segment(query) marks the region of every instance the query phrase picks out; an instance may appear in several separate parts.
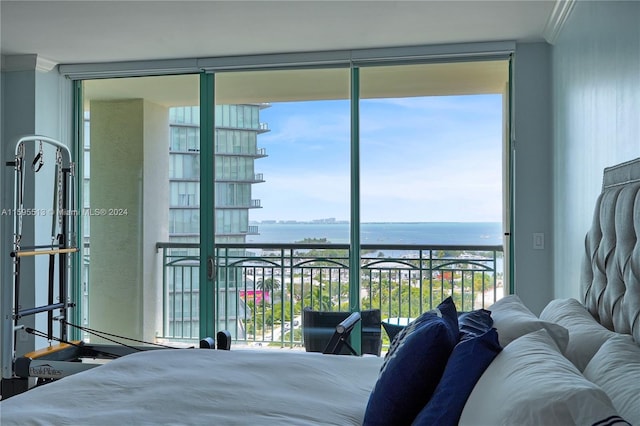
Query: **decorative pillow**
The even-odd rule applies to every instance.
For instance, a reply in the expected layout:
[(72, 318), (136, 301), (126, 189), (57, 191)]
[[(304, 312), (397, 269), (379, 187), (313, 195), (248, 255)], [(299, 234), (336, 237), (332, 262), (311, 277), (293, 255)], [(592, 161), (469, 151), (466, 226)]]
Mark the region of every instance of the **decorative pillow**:
[(601, 425), (628, 424), (622, 421), (609, 398), (599, 386), (587, 380), (569, 360), (564, 357), (546, 329), (541, 329), (516, 339), (501, 351), (481, 376), (466, 402), (460, 420), (460, 425), (592, 425), (606, 419)]
[(620, 335), (607, 340), (593, 357), (584, 371), (584, 376), (601, 387), (611, 399), (614, 406), (622, 416), (633, 425), (640, 425), (640, 346), (625, 336)]
[(382, 321), (382, 325), (387, 334), (391, 343), (394, 339), (406, 326), (404, 325), (393, 324), (388, 322)]
[(493, 327), (493, 321), (490, 311), (483, 309), (480, 309), (461, 314), (458, 319), (460, 334), (460, 339), (465, 339), (479, 336), (484, 334)]
[[(492, 328), (493, 322), (490, 311), (483, 309), (479, 309), (470, 312), (458, 313), (458, 317), (460, 333), (460, 339), (472, 337), (480, 335)], [(388, 335), (391, 342), (392, 342), (396, 335), (406, 327), (406, 325), (401, 325), (383, 321), (382, 325)]]
[(557, 324), (539, 319), (525, 306), (517, 295), (509, 295), (494, 303), (489, 309), (494, 322), (494, 326), (497, 330), (501, 346), (505, 347), (512, 341), (528, 333), (544, 328), (554, 340), (562, 352), (565, 351), (568, 341), (568, 331), (563, 327)]
[(479, 335), (467, 334), (464, 339), (456, 345), (448, 361), (441, 379), (432, 397), (413, 422), (412, 426), (429, 426), (433, 425), (444, 426), (457, 426), (465, 404), (478, 380), (490, 364), (502, 349), (499, 344), (497, 333), (495, 329), (490, 329)]
[(544, 309), (540, 315), (541, 319), (559, 324), (567, 329), (569, 334), (569, 338), (567, 346), (564, 352), (565, 356), (574, 363), (579, 370), (583, 371), (591, 359), (605, 341), (619, 334), (607, 329), (596, 321), (595, 319), (588, 311), (578, 300), (569, 298), (552, 300)]
[(393, 341), (381, 368), (378, 379), (370, 396), (364, 418), (363, 425), (397, 425), (410, 424), (429, 400), (439, 382), (450, 355), (458, 339), (459, 330), (456, 308), (450, 296), (434, 310), (423, 314), (402, 330)]

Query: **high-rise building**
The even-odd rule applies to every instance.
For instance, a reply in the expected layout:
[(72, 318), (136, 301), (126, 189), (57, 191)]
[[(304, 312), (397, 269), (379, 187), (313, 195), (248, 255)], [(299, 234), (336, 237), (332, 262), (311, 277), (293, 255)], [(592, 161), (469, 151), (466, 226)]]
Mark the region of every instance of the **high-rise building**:
[[(257, 147), (257, 135), (268, 131), (267, 124), (259, 122), (259, 112), (269, 104), (250, 104), (248, 105), (217, 105), (215, 109), (215, 211), (215, 237), (217, 242), (245, 242), (246, 235), (258, 233), (257, 226), (249, 226), (249, 210), (261, 207), (260, 200), (251, 199), (251, 188), (253, 184), (264, 182), (262, 174), (255, 172), (255, 160), (266, 156), (265, 149)], [(199, 148), (199, 107), (176, 107), (170, 109), (170, 195), (169, 232), (171, 242), (199, 242), (199, 212), (200, 202), (199, 193), (200, 157)]]
[[(252, 185), (264, 182), (262, 174), (255, 172), (255, 160), (266, 156), (265, 150), (257, 146), (257, 135), (269, 131), (266, 124), (259, 121), (259, 112), (270, 104), (245, 104), (241, 105), (217, 105), (215, 109), (215, 223), (215, 242), (220, 243), (241, 243), (246, 241), (246, 235), (258, 234), (258, 226), (249, 226), (249, 210), (261, 207), (260, 200), (252, 199)], [(200, 235), (200, 163), (202, 159), (199, 152), (200, 126), (199, 107), (175, 107), (170, 109), (169, 240), (174, 243), (196, 243), (207, 236)], [(191, 276), (167, 277), (169, 289), (169, 303), (187, 307), (181, 310), (181, 318), (169, 318), (169, 334), (197, 336), (199, 318), (198, 273)], [(226, 322), (218, 327), (229, 329), (235, 337), (240, 337), (244, 332), (242, 321), (245, 315), (245, 307), (239, 292), (242, 276), (232, 273), (218, 279), (219, 288), (217, 304), (226, 306)], [(179, 252), (186, 256), (198, 254), (194, 249), (173, 249), (174, 254)], [(173, 293), (174, 284), (180, 286)], [(190, 289), (185, 296), (185, 286)]]

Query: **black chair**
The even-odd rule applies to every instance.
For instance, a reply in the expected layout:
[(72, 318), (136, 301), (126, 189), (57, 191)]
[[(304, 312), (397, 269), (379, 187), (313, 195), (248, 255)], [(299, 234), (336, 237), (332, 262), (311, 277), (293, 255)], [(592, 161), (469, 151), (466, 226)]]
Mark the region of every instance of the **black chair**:
[(361, 321), (362, 328), (361, 339), (361, 354), (372, 354), (377, 356), (381, 355), (382, 342), (381, 337), (381, 313), (379, 309), (365, 310), (358, 313), (340, 312), (315, 311), (307, 307), (302, 311), (302, 328), (304, 345), (307, 352), (319, 352), (346, 355), (353, 354), (350, 332), (357, 322)]

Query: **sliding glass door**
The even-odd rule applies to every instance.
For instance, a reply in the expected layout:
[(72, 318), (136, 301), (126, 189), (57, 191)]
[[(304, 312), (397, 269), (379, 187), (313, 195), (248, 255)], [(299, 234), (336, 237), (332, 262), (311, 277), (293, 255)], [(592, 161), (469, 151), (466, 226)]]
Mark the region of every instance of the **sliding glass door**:
[(508, 83), (508, 60), (446, 63), (367, 64), (345, 68), (291, 69), (216, 72), (207, 76), (209, 86), (202, 95), (210, 98), (210, 137), (201, 141), (207, 145), (207, 177), (202, 191), (212, 200), (202, 215), (209, 217), (205, 239), (213, 240), (207, 254), (205, 271), (212, 289), (200, 309), (211, 308), (207, 331), (228, 329), (237, 340), (253, 345), (271, 344), (290, 346), (301, 345), (301, 309), (332, 311), (380, 309), (386, 321), (408, 321), (452, 295), (460, 311), (487, 307), (504, 294), (505, 282), (503, 249), (505, 192), (503, 160), (506, 137), (504, 118)]
[[(215, 290), (209, 303), (214, 304), (216, 329), (228, 329), (235, 339), (254, 344), (299, 340), (299, 327), (302, 307), (328, 310), (334, 302), (348, 309), (348, 282), (333, 287), (321, 274), (312, 278), (322, 267), (306, 258), (305, 254), (329, 256), (333, 244), (349, 245), (350, 186), (349, 169), (350, 132), (349, 72), (347, 68), (333, 69), (296, 69), (216, 73), (213, 94), (212, 152), (208, 155), (213, 179), (210, 193), (213, 201), (212, 228), (215, 247), (209, 258), (215, 262)], [(342, 249), (343, 263), (348, 250)], [(297, 243), (308, 247), (293, 247)]]
[[(197, 75), (167, 76), (89, 80), (83, 82), (83, 122), (81, 199), (83, 260), (82, 264), (80, 305), (82, 309), (81, 324), (97, 330), (142, 340), (197, 338), (199, 331), (198, 243), (200, 238), (199, 221), (199, 104)], [(94, 343), (99, 337), (84, 335)]]
[[(362, 67), (360, 71), (360, 186), (361, 242), (364, 248), (374, 244), (394, 244), (394, 249), (364, 249), (362, 262), (365, 271), (374, 272), (381, 256), (387, 269), (382, 280), (364, 280), (365, 305), (379, 308), (398, 321), (408, 321), (448, 296), (452, 296), (459, 310), (470, 310), (490, 305), (504, 293), (502, 245), (503, 241), (503, 180), (502, 157), (504, 137), (503, 107), (508, 70), (508, 61), (478, 61), (468, 62), (390, 65)], [(418, 268), (419, 264), (429, 264), (428, 270)]]

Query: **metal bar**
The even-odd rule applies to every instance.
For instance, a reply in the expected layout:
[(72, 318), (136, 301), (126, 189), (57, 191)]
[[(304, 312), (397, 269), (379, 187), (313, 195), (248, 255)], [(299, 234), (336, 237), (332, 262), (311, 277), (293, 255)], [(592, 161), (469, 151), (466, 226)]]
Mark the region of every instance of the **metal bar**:
[[(360, 100), (360, 71), (359, 67), (352, 66), (350, 70), (350, 111), (351, 121), (350, 144), (350, 184), (352, 189), (350, 203), (350, 244), (348, 248), (349, 252), (349, 312), (357, 312), (361, 311), (360, 300), (361, 249), (360, 230), (360, 126), (359, 120), (360, 114), (359, 106)], [(357, 353), (361, 353), (361, 325), (357, 324), (353, 332), (353, 346)]]
[[(55, 265), (55, 255), (50, 255), (49, 258), (48, 281), (48, 299), (47, 301), (49, 306), (53, 305), (54, 299), (54, 287)], [(52, 340), (53, 336), (53, 311), (49, 309), (47, 317), (47, 336), (48, 340)], [(61, 272), (63, 270), (62, 265), (60, 267)]]
[[(162, 302), (163, 320), (162, 326), (163, 332), (163, 336), (167, 336), (167, 302), (164, 296)], [(163, 295), (169, 294), (167, 290), (167, 268), (163, 266), (162, 271), (162, 279)], [(167, 265), (167, 252), (166, 248), (163, 248), (162, 253), (162, 265)]]
[[(199, 146), (201, 155), (200, 184), (200, 197), (201, 201), (200, 210), (200, 261), (201, 265), (199, 278), (200, 288), (200, 311), (199, 336), (215, 336), (217, 331), (217, 315), (218, 291), (217, 284), (220, 276), (212, 277), (207, 273), (208, 265), (208, 259), (215, 257), (215, 184), (215, 147), (214, 143), (215, 135), (215, 83), (214, 74), (200, 73), (200, 137)], [(214, 272), (218, 265), (213, 265)]]
[[(389, 250), (391, 251), (430, 250), (450, 252), (451, 251), (466, 251), (503, 252), (503, 245), (482, 245), (422, 244), (417, 245), (405, 244), (361, 244), (363, 251), (382, 251)], [(321, 249), (344, 250), (348, 252), (350, 245), (345, 243), (339, 243), (335, 244), (331, 243), (218, 243), (217, 246), (232, 249), (257, 249), (272, 250), (289, 249), (293, 250), (302, 249)], [(199, 243), (183, 243), (159, 242), (155, 244), (157, 248), (169, 247), (184, 248), (199, 248)], [(293, 254), (289, 256), (293, 259)]]
[[(74, 94), (73, 98), (74, 106), (74, 158), (75, 166), (74, 175), (78, 180), (71, 179), (71, 188), (69, 192), (73, 206), (82, 208), (84, 197), (84, 185), (80, 182), (84, 175), (84, 168), (90, 166), (84, 163), (85, 146), (84, 141), (84, 126), (85, 128), (83, 101), (83, 82), (74, 80), (73, 85)], [(88, 310), (84, 303), (84, 285), (85, 255), (84, 250), (79, 254), (71, 257), (71, 269), (74, 273), (70, 285), (70, 297), (76, 308), (71, 311), (70, 322), (77, 324), (83, 324), (83, 310)], [(82, 220), (75, 220), (71, 222), (71, 243), (77, 247), (83, 247), (84, 224)], [(81, 340), (82, 331), (73, 327), (70, 331), (71, 339)]]
[(15, 317), (17, 319), (27, 316), (37, 314), (37, 313), (48, 312), (57, 309), (62, 309), (70, 305), (64, 303), (57, 303), (53, 304), (45, 305), (38, 307), (20, 310)]
[[(181, 292), (180, 293), (180, 313), (181, 311), (180, 320), (181, 325), (180, 330), (180, 336), (183, 337), (185, 336), (185, 283), (183, 270), (181, 274), (183, 278), (180, 283)], [(175, 289), (175, 282), (174, 287)]]
[[(59, 249), (59, 262), (58, 269), (59, 267), (58, 292), (59, 299), (63, 302), (67, 302), (67, 282), (68, 278), (67, 253), (63, 249)], [(62, 206), (59, 208), (64, 209), (69, 207), (68, 180), (67, 172), (62, 172), (62, 193), (61, 200)], [(62, 216), (60, 234), (58, 237), (58, 242), (61, 247), (63, 247), (68, 239), (67, 235), (68, 231), (68, 222), (71, 216), (67, 215)], [(67, 340), (67, 327), (62, 323), (60, 323), (60, 329), (59, 333), (62, 340)], [(62, 310), (61, 313), (62, 319), (66, 320), (67, 314), (66, 310)], [(78, 252), (77, 248), (72, 252)], [(58, 212), (58, 214), (63, 214), (63, 212)], [(52, 319), (50, 324), (52, 327)]]
[[(14, 271), (15, 275), (14, 284), (14, 313), (18, 313), (20, 306), (20, 269), (21, 263), (20, 258), (16, 258)], [(16, 315), (14, 323), (14, 326), (17, 326), (18, 317)], [(15, 351), (15, 346), (11, 348)], [(14, 343), (15, 345), (15, 338)]]

